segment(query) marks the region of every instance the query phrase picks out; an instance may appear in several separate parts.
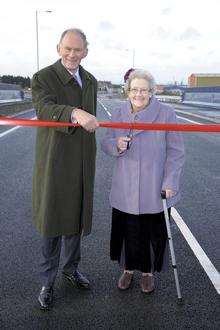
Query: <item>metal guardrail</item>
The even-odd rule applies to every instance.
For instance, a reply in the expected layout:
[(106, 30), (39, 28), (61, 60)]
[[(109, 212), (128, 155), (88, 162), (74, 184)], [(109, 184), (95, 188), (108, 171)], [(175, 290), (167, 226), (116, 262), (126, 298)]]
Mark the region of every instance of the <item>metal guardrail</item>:
[(8, 100), (6, 101), (0, 102), (0, 107), (8, 106), (9, 104), (9, 106), (12, 105), (17, 105), (24, 104), (32, 102), (31, 99), (27, 99), (25, 100), (19, 100), (21, 101), (17, 100), (18, 101), (11, 100), (13, 101)]
[(10, 115), (15, 114), (21, 111), (33, 108), (32, 101), (30, 100), (22, 100), (24, 101), (17, 102), (13, 102), (1, 103), (0, 106), (0, 115)]

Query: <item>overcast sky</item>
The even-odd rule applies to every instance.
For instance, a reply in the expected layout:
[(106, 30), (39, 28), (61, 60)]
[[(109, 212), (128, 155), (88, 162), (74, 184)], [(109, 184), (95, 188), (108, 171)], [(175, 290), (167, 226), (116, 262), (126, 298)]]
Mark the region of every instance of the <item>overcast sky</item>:
[[(0, 57), (0, 75), (7, 74), (27, 76), (32, 76), (36, 69), (36, 31), (35, 14), (38, 9), (39, 47), (40, 68), (48, 65), (57, 60), (56, 45), (63, 30), (70, 27), (79, 27), (86, 33), (89, 44), (89, 55), (82, 61), (82, 65), (100, 80), (110, 80), (115, 83), (122, 83), (125, 71), (133, 66), (133, 54), (136, 68), (144, 68), (151, 72), (156, 79), (157, 83), (180, 82), (186, 82), (189, 75), (194, 72), (201, 73), (220, 73), (220, 49), (219, 45), (220, 31), (219, 17), (220, 9), (220, 0), (210, 0), (206, 1), (196, 0), (130, 0), (125, 1), (119, 0), (25, 0), (5, 0), (1, 2), (0, 21), (0, 37), (1, 42)], [(45, 13), (44, 10), (52, 10), (52, 13)]]

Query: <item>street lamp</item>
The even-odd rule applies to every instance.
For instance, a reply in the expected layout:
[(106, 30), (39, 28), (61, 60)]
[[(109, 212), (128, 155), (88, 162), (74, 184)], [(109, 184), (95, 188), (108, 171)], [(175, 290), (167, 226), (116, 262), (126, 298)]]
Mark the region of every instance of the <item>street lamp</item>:
[(133, 68), (135, 68), (135, 49), (132, 50), (133, 58), (133, 62), (132, 60), (133, 64)]
[(132, 68), (136, 67), (135, 66), (135, 49), (134, 48), (132, 49), (124, 49), (127, 51), (132, 51)]
[(53, 12), (50, 10), (46, 10), (44, 11), (40, 10), (36, 10), (36, 40), (37, 56), (37, 71), (39, 71), (39, 42), (38, 27), (38, 13), (43, 12), (49, 13)]

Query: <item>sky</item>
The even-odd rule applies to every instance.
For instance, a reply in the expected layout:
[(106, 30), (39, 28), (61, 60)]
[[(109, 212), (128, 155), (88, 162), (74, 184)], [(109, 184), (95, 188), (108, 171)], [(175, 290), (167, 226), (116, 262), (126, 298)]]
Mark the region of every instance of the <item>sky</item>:
[[(219, 45), (220, 31), (219, 17), (220, 7), (220, 0), (210, 0), (206, 1), (196, 0), (155, 0), (151, 1), (145, 0), (113, 0), (109, 1), (101, 0), (9, 0), (1, 2), (0, 21), (0, 38), (1, 42), (0, 57), (0, 76), (6, 74), (27, 76), (31, 77), (37, 70), (36, 39), (36, 11), (38, 11), (39, 57), (40, 69), (56, 61), (59, 57), (56, 50), (56, 46), (63, 31), (68, 28), (74, 27), (81, 28), (85, 33), (89, 42), (89, 54), (82, 62), (83, 67), (95, 75), (98, 80), (106, 80), (115, 83), (122, 83), (125, 72), (132, 67), (138, 68), (145, 69), (151, 72), (155, 78), (157, 83), (187, 83), (188, 76), (192, 73), (220, 73), (220, 49)], [(44, 12), (51, 9), (51, 13)]]

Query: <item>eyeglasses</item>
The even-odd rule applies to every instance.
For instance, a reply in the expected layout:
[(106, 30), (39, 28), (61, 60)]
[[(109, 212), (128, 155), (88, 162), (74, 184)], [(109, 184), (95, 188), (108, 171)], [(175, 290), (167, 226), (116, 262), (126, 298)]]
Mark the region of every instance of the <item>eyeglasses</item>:
[(139, 88), (141, 89), (135, 88), (131, 88), (133, 89), (129, 89), (129, 92), (135, 95), (139, 93), (138, 92), (143, 95), (144, 95), (148, 94), (149, 90), (147, 89), (143, 89)]

